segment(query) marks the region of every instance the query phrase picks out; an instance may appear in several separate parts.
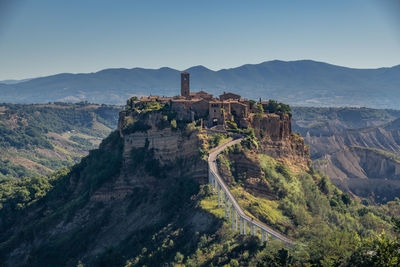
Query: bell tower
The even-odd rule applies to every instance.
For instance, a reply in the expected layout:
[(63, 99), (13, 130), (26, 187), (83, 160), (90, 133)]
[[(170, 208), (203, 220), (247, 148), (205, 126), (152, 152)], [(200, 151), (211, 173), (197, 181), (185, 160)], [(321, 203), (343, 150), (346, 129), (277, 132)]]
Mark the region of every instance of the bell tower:
[(187, 72), (182, 72), (181, 75), (181, 96), (188, 97), (189, 97), (190, 93), (190, 74)]

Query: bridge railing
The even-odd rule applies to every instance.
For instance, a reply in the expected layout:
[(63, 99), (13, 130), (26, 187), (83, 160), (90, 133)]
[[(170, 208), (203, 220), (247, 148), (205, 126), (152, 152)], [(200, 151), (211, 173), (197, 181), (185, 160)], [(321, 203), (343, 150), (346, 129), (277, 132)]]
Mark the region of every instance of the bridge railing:
[[(244, 234), (257, 235), (258, 230), (260, 231), (262, 242), (267, 241), (269, 236), (276, 238), (288, 244), (292, 244), (293, 241), (268, 227), (268, 226), (252, 218), (245, 213), (240, 206), (219, 174), (216, 162), (217, 156), (227, 147), (240, 143), (243, 138), (241, 138), (222, 145), (216, 148), (210, 152), (208, 161), (209, 173), (208, 171), (209, 182), (212, 186), (212, 192), (218, 195), (218, 207), (224, 206), (225, 210), (225, 217), (232, 220), (232, 231), (240, 231), (240, 234)], [(247, 228), (247, 227), (249, 227), (249, 232)]]

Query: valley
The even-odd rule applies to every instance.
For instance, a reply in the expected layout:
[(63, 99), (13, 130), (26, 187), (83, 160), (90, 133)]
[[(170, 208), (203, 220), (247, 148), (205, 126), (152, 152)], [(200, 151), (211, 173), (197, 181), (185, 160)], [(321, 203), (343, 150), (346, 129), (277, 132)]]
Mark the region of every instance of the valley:
[(400, 86), (399, 19), (400, 1), (355, 0), (351, 1), (118, 1), (0, 1), (0, 267), (321, 267), (400, 267)]
[[(366, 242), (376, 233), (384, 229), (389, 233), (394, 232), (389, 218), (400, 215), (400, 202), (392, 201), (378, 209), (373, 206), (364, 206), (334, 186), (326, 176), (310, 167), (310, 153), (302, 137), (291, 132), (291, 115), (278, 110), (274, 113), (269, 113), (274, 102), (248, 106), (250, 112), (237, 116), (225, 112), (230, 109), (226, 106), (221, 116), (233, 116), (229, 124), (224, 120), (217, 122), (226, 126), (223, 131), (220, 125), (207, 127), (206, 123), (216, 123), (201, 116), (193, 119), (186, 110), (196, 106), (186, 105), (178, 110), (170, 102), (140, 101), (133, 98), (119, 115), (118, 130), (113, 132), (77, 164), (67, 169), (63, 169), (45, 178), (25, 179), (9, 188), (3, 187), (0, 214), (0, 260), (8, 266), (42, 266), (46, 263), (57, 266), (84, 264), (88, 266), (152, 266), (160, 263), (194, 265), (258, 265), (266, 261), (279, 263), (281, 252), (291, 256), (283, 260), (289, 264), (302, 263), (318, 264), (325, 261), (350, 262), (359, 259), (353, 255), (361, 242)], [(269, 238), (267, 243), (261, 241), (263, 236), (245, 235), (232, 231), (232, 221), (224, 215), (224, 208), (218, 206), (218, 199), (208, 182), (207, 156), (212, 149), (226, 142), (238, 134), (245, 139), (225, 149), (217, 158), (218, 168), (229, 189), (246, 215), (278, 232), (306, 245), (287, 246), (282, 242)]]
[(115, 106), (95, 105), (86, 103), (74, 104), (56, 103), (58, 104), (34, 105), (22, 105), (6, 104), (0, 105), (0, 178), (21, 178), (39, 175), (47, 175), (63, 167), (79, 162), (81, 158), (87, 154), (89, 150), (97, 147), (103, 138), (116, 128), (119, 108)]
[(386, 202), (399, 196), (400, 183), (398, 176), (400, 147), (398, 110), (378, 110), (362, 108), (294, 108), (294, 131), (300, 132), (304, 137), (306, 143), (310, 145), (311, 157), (314, 161), (313, 166), (325, 172), (338, 187), (357, 196), (367, 198), (373, 202)]

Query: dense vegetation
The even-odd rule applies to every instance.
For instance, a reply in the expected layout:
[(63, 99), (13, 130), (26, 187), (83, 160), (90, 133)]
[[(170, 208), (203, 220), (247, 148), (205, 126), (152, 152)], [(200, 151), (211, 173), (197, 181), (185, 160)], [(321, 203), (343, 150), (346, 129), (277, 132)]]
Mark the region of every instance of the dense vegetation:
[[(260, 179), (267, 190), (263, 195), (258, 192), (253, 192), (247, 181), (246, 173), (237, 173), (238, 165), (228, 156), (237, 153), (242, 153), (248, 149), (237, 146), (229, 149), (226, 154), (219, 157), (219, 163), (227, 167), (233, 175), (234, 180), (231, 184), (231, 190), (238, 200), (240, 205), (253, 217), (306, 245), (293, 250), (287, 259), (292, 263), (332, 266), (343, 264), (349, 264), (361, 260), (369, 249), (385, 250), (376, 253), (390, 253), (391, 255), (377, 255), (377, 257), (383, 257), (389, 256), (390, 260), (395, 262), (394, 267), (400, 261), (399, 253), (394, 250), (399, 246), (397, 239), (392, 237), (394, 233), (391, 223), (393, 216), (400, 216), (398, 209), (400, 202), (396, 201), (389, 204), (393, 210), (389, 212), (382, 208), (361, 205), (347, 194), (342, 192), (329, 182), (329, 178), (318, 172), (312, 171), (295, 174), (286, 166), (265, 155), (259, 155), (261, 167), (264, 175)], [(368, 266), (380, 266), (377, 259), (370, 257)], [(267, 259), (271, 257), (268, 248), (261, 257)], [(279, 251), (275, 251), (275, 256), (279, 257)], [(387, 234), (377, 235), (385, 230)]]
[(61, 103), (56, 104), (34, 105), (4, 104), (0, 105), (0, 178), (5, 176), (11, 178), (30, 177), (34, 175), (47, 174), (62, 167), (75, 163), (91, 149), (95, 148), (97, 144), (115, 128), (118, 118), (118, 107), (102, 105), (94, 105), (86, 103), (71, 104)]
[[(287, 166), (256, 151), (259, 142), (250, 128), (243, 143), (228, 149), (219, 161), (228, 168), (234, 178), (230, 187), (240, 203), (251, 216), (264, 222), (296, 240), (299, 245), (289, 247), (276, 240), (262, 245), (258, 237), (242, 236), (231, 231), (231, 224), (224, 216), (224, 210), (217, 207), (217, 198), (211, 191), (209, 185), (200, 185), (192, 177), (184, 175), (189, 163), (202, 161), (208, 150), (229, 139), (228, 135), (216, 134), (211, 136), (201, 135), (207, 139), (201, 153), (193, 159), (179, 159), (169, 166), (161, 166), (147, 142), (143, 148), (135, 148), (123, 159), (123, 141), (115, 131), (78, 164), (69, 169), (65, 168), (50, 176), (34, 176), (27, 178), (16, 169), (6, 167), (3, 176), (21, 176), (20, 180), (3, 177), (0, 184), (0, 263), (15, 253), (26, 253), (22, 260), (28, 266), (157, 266), (165, 264), (180, 266), (390, 266), (399, 265), (399, 231), (400, 200), (392, 201), (378, 207), (360, 203), (349, 195), (340, 191), (321, 173), (312, 170), (296, 173)], [(259, 178), (268, 194), (254, 193), (247, 185), (247, 174), (240, 171), (232, 157), (242, 153), (252, 153), (257, 155), (262, 173)], [(186, 138), (196, 129), (196, 123), (186, 123), (177, 121), (160, 106), (150, 105), (143, 108), (141, 123), (145, 121), (148, 112), (160, 114), (157, 127), (170, 127)], [(114, 193), (128, 185), (133, 188), (131, 194), (118, 198)]]
[(286, 104), (278, 102), (274, 100), (269, 100), (267, 105), (264, 106), (263, 109), (264, 112), (273, 113), (281, 112), (284, 113), (289, 113), (291, 110), (290, 106)]

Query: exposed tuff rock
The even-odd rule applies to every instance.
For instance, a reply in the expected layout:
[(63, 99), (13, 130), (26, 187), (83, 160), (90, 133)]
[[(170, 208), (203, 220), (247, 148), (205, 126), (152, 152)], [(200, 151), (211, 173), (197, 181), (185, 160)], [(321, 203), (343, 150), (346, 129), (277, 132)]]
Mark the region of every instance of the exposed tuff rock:
[(256, 135), (260, 141), (260, 152), (282, 161), (291, 165), (301, 166), (303, 168), (307, 168), (310, 166), (309, 151), (309, 147), (305, 145), (302, 137), (291, 132), (291, 116), (287, 114), (267, 114), (266, 117), (253, 116), (251, 123)]
[(314, 133), (307, 132), (304, 139), (308, 145), (309, 143), (311, 147), (311, 157), (314, 159), (318, 158), (326, 154), (331, 154), (341, 150), (342, 149), (347, 146), (357, 146), (375, 148), (385, 150), (393, 153), (400, 154), (400, 118), (390, 123), (376, 127), (361, 129), (355, 129), (332, 132), (319, 135), (314, 132)]
[(154, 150), (154, 158), (158, 159), (164, 165), (175, 161), (179, 158), (187, 158), (195, 156), (198, 154), (198, 148), (201, 144), (199, 139), (195, 133), (189, 135), (191, 136), (182, 136), (181, 131), (174, 131), (170, 128), (166, 128), (161, 130), (153, 129), (149, 130), (146, 132), (137, 132), (130, 134), (124, 135), (124, 156), (127, 157), (133, 148), (141, 148), (147, 146), (149, 150)]
[[(29, 261), (42, 260), (63, 261), (53, 266), (76, 266), (78, 259), (95, 263), (98, 256), (114, 247), (123, 247), (127, 244), (143, 244), (152, 244), (152, 236), (146, 233), (156, 233), (169, 227), (171, 220), (175, 220), (188, 232), (185, 236), (195, 237), (203, 231), (212, 231), (218, 223), (217, 219), (194, 208), (189, 200), (198, 190), (197, 184), (190, 178), (194, 178), (201, 183), (207, 183), (208, 166), (206, 161), (201, 159), (200, 149), (203, 145), (202, 136), (195, 127), (173, 127), (163, 114), (150, 112), (141, 116), (139, 126), (124, 128), (125, 122), (133, 118), (122, 114), (119, 123), (119, 133), (113, 133), (102, 144), (98, 150), (91, 151), (88, 156), (57, 184), (55, 188), (41, 204), (35, 204), (22, 216), (6, 227), (0, 223), (2, 240), (13, 240), (19, 237), (19, 243), (2, 243), (0, 255), (4, 257), (5, 266), (20, 266)], [(256, 134), (261, 138), (261, 148), (272, 154), (299, 160), (306, 161), (307, 151), (301, 138), (290, 135), (290, 117), (268, 115), (265, 121), (260, 121)], [(256, 193), (268, 195), (270, 186), (261, 179), (263, 175), (258, 158), (258, 150), (242, 155), (235, 155), (235, 179), (246, 174), (246, 186)], [(74, 244), (73, 254), (57, 256), (70, 244)], [(81, 242), (81, 236), (88, 237), (85, 244)], [(25, 234), (27, 224), (32, 229)], [(30, 255), (39, 255), (39, 258), (30, 258)], [(176, 229), (172, 229), (165, 234), (171, 234)]]
[[(386, 197), (387, 200), (393, 199), (394, 196), (399, 195), (400, 189), (400, 184), (399, 163), (396, 159), (400, 154), (400, 118), (387, 122), (392, 117), (379, 113), (377, 115), (366, 113), (368, 110), (359, 109), (354, 111), (359, 114), (354, 118), (345, 114), (340, 120), (324, 121), (297, 121), (295, 128), (303, 133), (305, 142), (311, 146), (311, 157), (314, 161), (314, 167), (323, 171), (330, 177), (335, 184), (344, 190), (348, 190), (359, 196), (369, 197), (373, 200), (380, 202)], [(352, 127), (364, 127), (356, 129), (348, 129)], [(392, 153), (396, 155), (389, 155)]]
[(206, 162), (198, 160), (200, 151), (199, 148), (202, 147), (202, 141), (197, 130), (186, 130), (172, 129), (169, 124), (162, 126), (166, 122), (161, 113), (153, 113), (143, 119), (143, 123), (149, 126), (149, 129), (145, 131), (136, 131), (132, 133), (124, 133), (121, 127), (121, 122), (124, 118), (120, 119), (119, 127), (120, 134), (124, 141), (123, 155), (125, 164), (129, 164), (132, 160), (132, 154), (137, 149), (146, 148), (146, 150), (151, 151), (151, 157), (157, 161), (162, 166), (168, 168), (169, 165), (176, 165), (178, 161), (182, 167), (174, 171), (179, 175), (190, 176), (204, 184), (207, 180), (208, 169)]
[(255, 132), (258, 137), (262, 138), (266, 137), (272, 141), (280, 141), (284, 139), (288, 139), (291, 134), (291, 119), (290, 115), (286, 114), (266, 114), (266, 116), (260, 116), (256, 115), (252, 117), (251, 122), (252, 127), (255, 129)]
[[(11, 227), (4, 229), (3, 235), (14, 236), (32, 222), (46, 221), (45, 225), (28, 239), (23, 238), (20, 244), (10, 246), (7, 255), (7, 259), (2, 258), (2, 263), (6, 266), (20, 266), (37, 247), (53, 247), (56, 242), (69, 242), (68, 238), (74, 238), (78, 235), (88, 236), (90, 244), (86, 246), (84, 250), (75, 252), (74, 257), (69, 257), (69, 261), (64, 263), (68, 266), (75, 266), (79, 259), (89, 259), (94, 261), (98, 255), (104, 253), (110, 247), (116, 247), (123, 244), (127, 240), (134, 243), (143, 238), (143, 233), (152, 229), (158, 232), (166, 221), (177, 220), (180, 226), (189, 231), (189, 236), (196, 236), (196, 232), (200, 233), (214, 228), (218, 223), (217, 219), (196, 209), (189, 209), (182, 219), (167, 217), (173, 214), (177, 214), (176, 210), (171, 211), (167, 210), (168, 204), (183, 199), (179, 206), (191, 205), (185, 195), (195, 193), (188, 177), (198, 179), (202, 184), (207, 182), (207, 165), (205, 161), (200, 160), (198, 145), (199, 140), (196, 132), (174, 131), (164, 129), (158, 130), (154, 128), (144, 132), (138, 132), (124, 135), (122, 140), (117, 136), (118, 141), (111, 141), (104, 145), (97, 159), (105, 156), (107, 152), (122, 156), (122, 166), (118, 165), (106, 178), (104, 182), (94, 180), (89, 186), (84, 181), (91, 178), (86, 176), (85, 172), (90, 171), (94, 175), (105, 171), (112, 167), (99, 166), (87, 159), (82, 162), (63, 183), (63, 189), (53, 202), (40, 206), (19, 220)], [(133, 148), (144, 148), (143, 157), (134, 159)], [(98, 170), (86, 169), (86, 165), (97, 166)], [(66, 216), (53, 216), (57, 212)], [(170, 197), (171, 191), (177, 193)], [(77, 240), (77, 248), (81, 246)], [(100, 186), (95, 186), (98, 181)], [(45, 254), (45, 250), (39, 252)]]
[(265, 180), (261, 178), (264, 174), (261, 168), (260, 161), (258, 155), (255, 151), (249, 151), (242, 153), (230, 153), (229, 156), (222, 155), (221, 161), (222, 163), (223, 159), (230, 162), (230, 168), (225, 164), (219, 164), (219, 170), (221, 174), (225, 181), (229, 184), (240, 180), (243, 184), (244, 188), (253, 193), (258, 195), (269, 196), (273, 195), (268, 184)]
[(394, 199), (399, 196), (400, 188), (400, 181), (398, 180), (369, 179), (362, 178), (342, 179), (330, 179), (334, 182), (340, 189), (344, 191), (348, 191), (358, 196), (368, 198), (373, 202), (380, 203), (385, 203)]
[(313, 163), (315, 167), (325, 172), (337, 186), (346, 191), (349, 191), (361, 197), (370, 197), (372, 201), (381, 202), (392, 200), (399, 195), (400, 189), (400, 161), (396, 159), (395, 155), (380, 150), (357, 147), (350, 147), (342, 150), (331, 155), (326, 155)]
[[(123, 156), (124, 154), (124, 164), (131, 165), (132, 157), (132, 153), (139, 149), (145, 148), (152, 152), (152, 157), (162, 166), (168, 167), (180, 161), (183, 167), (179, 168), (175, 168), (177, 175), (191, 176), (201, 183), (207, 183), (207, 166), (205, 161), (195, 160), (199, 158), (199, 148), (203, 146), (202, 140), (199, 136), (198, 129), (193, 131), (172, 129), (170, 125), (162, 126), (165, 122), (165, 117), (160, 113), (152, 113), (141, 119), (142, 124), (147, 125), (146, 130), (130, 132), (123, 129), (126, 121), (130, 119), (130, 114), (121, 113), (119, 124), (120, 134), (124, 141)], [(291, 133), (291, 117), (286, 114), (266, 114), (264, 117), (254, 116), (251, 121), (251, 127), (253, 127), (256, 135), (260, 141), (259, 152), (269, 155), (287, 163), (305, 168), (309, 168), (309, 152), (301, 137)], [(235, 175), (241, 175), (245, 173), (246, 177), (250, 178), (248, 185), (257, 188), (269, 188), (264, 185), (260, 186), (258, 180), (262, 175), (257, 153), (245, 154), (238, 154), (234, 161), (237, 162), (235, 169)], [(112, 197), (118, 197), (113, 194), (124, 196), (124, 190), (129, 189), (129, 186), (125, 186), (123, 181), (129, 179), (129, 173), (125, 173), (125, 178), (121, 178), (120, 190), (112, 193)], [(145, 184), (147, 186), (152, 186), (153, 181), (153, 177), (146, 177), (146, 181), (135, 180), (130, 182), (138, 186)], [(109, 197), (110, 193), (101, 192), (102, 197)], [(227, 177), (231, 180), (232, 174), (230, 173)]]
[[(129, 134), (121, 134), (123, 138), (123, 167), (120, 176), (111, 183), (105, 185), (96, 191), (92, 197), (93, 200), (102, 201), (107, 201), (115, 199), (122, 199), (134, 192), (135, 188), (143, 188), (154, 189), (158, 187), (169, 186), (163, 184), (163, 181), (151, 174), (151, 170), (157, 170), (157, 175), (162, 175), (167, 172), (169, 176), (181, 177), (185, 176), (193, 178), (200, 183), (206, 183), (208, 180), (208, 167), (206, 161), (199, 160), (199, 148), (202, 144), (197, 131), (191, 133), (187, 133), (169, 128), (158, 130), (150, 118), (147, 122), (153, 127), (145, 132), (136, 132)], [(141, 165), (135, 168), (131, 168), (135, 165)], [(136, 156), (135, 160), (133, 157), (134, 153)], [(141, 153), (140, 149), (145, 149)], [(138, 155), (143, 158), (138, 158)]]
[(389, 154), (379, 150), (357, 147), (350, 147), (342, 150), (331, 155), (327, 155), (320, 160), (315, 162), (316, 167), (324, 171), (329, 177), (338, 179), (359, 178), (367, 179), (368, 178), (377, 179), (400, 180), (400, 162)]
[(261, 177), (262, 173), (261, 167), (259, 161), (257, 154), (253, 152), (248, 152), (246, 153), (231, 153), (228, 158), (224, 155), (226, 161), (228, 161), (232, 164), (231, 168), (225, 164), (220, 164), (219, 169), (225, 180), (229, 183), (231, 183), (235, 181), (234, 175), (237, 181), (240, 175), (240, 178), (247, 178), (245, 179), (253, 178), (257, 178)]

